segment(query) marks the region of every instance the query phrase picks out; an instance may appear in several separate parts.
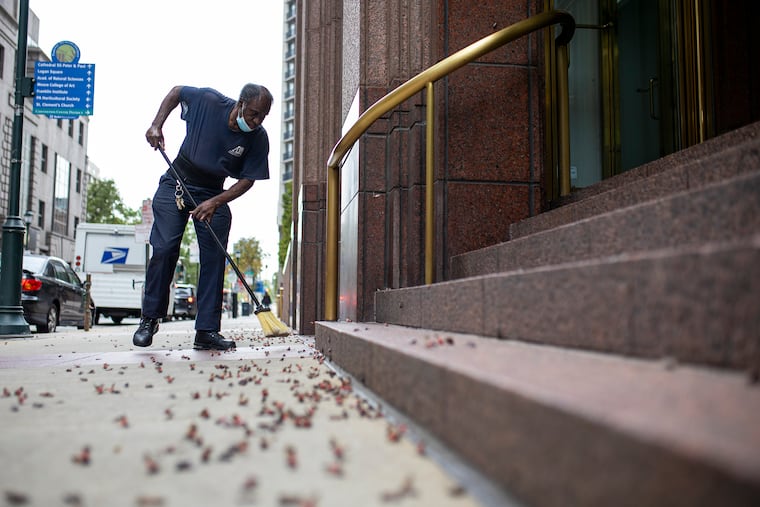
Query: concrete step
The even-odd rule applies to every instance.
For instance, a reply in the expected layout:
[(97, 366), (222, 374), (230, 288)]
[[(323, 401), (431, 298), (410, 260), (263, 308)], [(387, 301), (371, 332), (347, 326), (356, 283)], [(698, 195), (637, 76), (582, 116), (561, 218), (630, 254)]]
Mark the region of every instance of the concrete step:
[(452, 258), (450, 271), (452, 279), (579, 261), (650, 250), (700, 244), (707, 242), (732, 241), (760, 232), (760, 162), (756, 171), (693, 190), (678, 193), (667, 197), (606, 213)]
[[(470, 334), (447, 333), (384, 324), (317, 322), (316, 348), (401, 412), (408, 415), (529, 506), (741, 506), (760, 505), (760, 386), (748, 383), (744, 375), (700, 367), (680, 366), (668, 361), (647, 361), (483, 337)], [(454, 307), (437, 309), (444, 314)]]
[(510, 239), (515, 239), (611, 211), (668, 196), (674, 193), (691, 190), (748, 172), (760, 171), (760, 123), (755, 123), (733, 132), (668, 156), (576, 192), (576, 196), (566, 199), (568, 204), (510, 225)]
[(376, 292), (376, 322), (451, 332), (459, 332), (650, 358), (670, 357), (678, 361), (760, 371), (760, 232), (741, 240), (617, 255), (610, 257), (462, 279), (430, 285)]

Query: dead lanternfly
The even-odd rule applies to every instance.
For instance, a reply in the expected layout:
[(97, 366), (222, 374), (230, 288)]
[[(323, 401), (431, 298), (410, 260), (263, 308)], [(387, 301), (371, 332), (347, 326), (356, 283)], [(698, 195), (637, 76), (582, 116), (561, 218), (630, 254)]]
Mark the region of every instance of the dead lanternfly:
[(144, 463), (146, 468), (146, 472), (150, 475), (156, 475), (160, 470), (159, 464), (152, 458), (146, 454), (144, 457)]
[(297, 468), (298, 464), (297, 460), (297, 456), (295, 448), (291, 446), (286, 446), (286, 462), (288, 467), (292, 469)]
[(387, 428), (387, 437), (390, 442), (398, 442), (406, 431), (406, 427), (403, 423), (396, 426), (389, 424)]
[(338, 444), (336, 439), (332, 438), (330, 441), (330, 446), (334, 456), (336, 459), (342, 461), (345, 455), (344, 448)]
[(242, 486), (243, 490), (246, 491), (250, 491), (254, 489), (258, 486), (258, 481), (256, 477), (252, 476), (249, 476), (244, 482)]
[(330, 475), (337, 476), (339, 477), (343, 475), (343, 468), (341, 463), (339, 462), (334, 462), (327, 465), (326, 465), (325, 469)]
[(76, 464), (82, 465), (86, 466), (90, 464), (91, 460), (90, 446), (84, 446), (80, 452), (72, 457), (72, 461)]

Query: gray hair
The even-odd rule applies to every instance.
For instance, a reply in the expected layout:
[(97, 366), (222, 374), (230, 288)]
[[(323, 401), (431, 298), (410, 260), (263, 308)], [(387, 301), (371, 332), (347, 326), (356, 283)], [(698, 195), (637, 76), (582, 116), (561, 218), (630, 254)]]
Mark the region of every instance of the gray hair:
[(273, 102), (273, 96), (267, 88), (261, 85), (249, 83), (242, 88), (239, 99), (240, 103), (246, 103), (253, 99), (261, 97), (267, 100), (270, 108)]

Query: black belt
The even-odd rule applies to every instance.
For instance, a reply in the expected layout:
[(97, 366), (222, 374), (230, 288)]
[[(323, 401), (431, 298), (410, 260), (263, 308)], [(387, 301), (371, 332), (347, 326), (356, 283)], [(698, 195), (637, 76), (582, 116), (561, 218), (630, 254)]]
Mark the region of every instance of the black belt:
[[(182, 179), (186, 184), (192, 186), (219, 190), (223, 189), (223, 184), (226, 178), (223, 176), (212, 175), (195, 167), (187, 158), (180, 153), (174, 161), (175, 168)], [(166, 172), (171, 176), (171, 172)]]

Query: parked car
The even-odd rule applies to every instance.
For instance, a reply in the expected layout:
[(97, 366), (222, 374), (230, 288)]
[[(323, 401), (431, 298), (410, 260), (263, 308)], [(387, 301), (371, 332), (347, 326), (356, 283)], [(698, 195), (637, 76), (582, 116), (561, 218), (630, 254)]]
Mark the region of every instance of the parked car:
[(197, 313), (196, 286), (189, 284), (176, 284), (174, 292), (174, 310), (173, 315), (175, 319), (186, 318), (195, 319)]
[(24, 317), (28, 323), (36, 326), (37, 332), (42, 333), (54, 332), (59, 325), (84, 328), (85, 308), (85, 289), (84, 285), (72, 268), (61, 258), (30, 254), (24, 254), (22, 267), (23, 271), (21, 285), (21, 301), (23, 309)]

